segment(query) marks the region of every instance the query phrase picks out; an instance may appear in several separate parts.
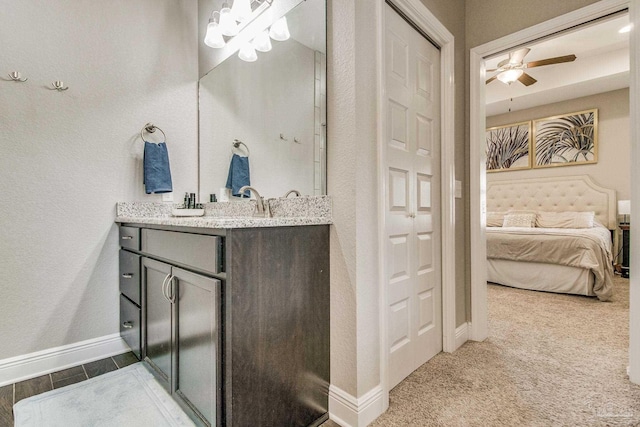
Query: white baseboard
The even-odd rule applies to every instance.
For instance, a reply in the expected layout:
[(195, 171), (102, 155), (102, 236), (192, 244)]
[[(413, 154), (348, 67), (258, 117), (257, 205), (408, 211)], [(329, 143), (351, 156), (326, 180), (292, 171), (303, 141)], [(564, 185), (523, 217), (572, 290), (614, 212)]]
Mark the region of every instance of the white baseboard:
[(330, 384), (329, 393), (329, 409), (330, 419), (337, 423), (343, 427), (363, 427), (368, 425), (384, 412), (384, 406), (382, 389), (381, 385), (378, 385), (361, 397), (357, 398), (337, 387)]
[(461, 346), (467, 341), (469, 340), (469, 324), (470, 323), (466, 322), (456, 328), (455, 335), (455, 349), (457, 349)]
[(76, 366), (93, 361), (130, 351), (126, 343), (121, 338), (117, 332), (116, 334), (109, 335), (58, 347), (48, 349), (11, 358), (0, 360), (0, 387), (6, 385)]

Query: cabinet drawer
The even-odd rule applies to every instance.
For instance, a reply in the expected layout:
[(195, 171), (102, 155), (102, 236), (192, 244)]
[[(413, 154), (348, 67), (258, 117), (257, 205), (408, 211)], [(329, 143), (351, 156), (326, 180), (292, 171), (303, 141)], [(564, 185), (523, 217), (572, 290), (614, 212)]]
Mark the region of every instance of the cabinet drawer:
[(218, 236), (201, 235), (150, 229), (142, 229), (142, 251), (176, 263), (194, 267), (201, 270), (213, 273), (219, 273), (221, 270), (220, 249), (221, 240)]
[(140, 250), (140, 229), (136, 227), (119, 226), (119, 241), (121, 247), (130, 249), (135, 250)]
[(122, 295), (120, 295), (120, 334), (123, 339), (129, 346), (134, 354), (141, 360), (141, 309)]
[(141, 294), (140, 290), (141, 286), (140, 263), (140, 255), (135, 254), (121, 249), (119, 256), (119, 268), (120, 276), (119, 280), (120, 288), (120, 292), (125, 295), (137, 305), (141, 305)]

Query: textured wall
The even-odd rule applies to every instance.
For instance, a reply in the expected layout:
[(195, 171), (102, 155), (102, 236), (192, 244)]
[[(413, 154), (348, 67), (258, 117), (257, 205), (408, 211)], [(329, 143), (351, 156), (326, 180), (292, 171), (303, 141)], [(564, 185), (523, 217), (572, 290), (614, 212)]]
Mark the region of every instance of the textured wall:
[(630, 155), (629, 89), (622, 89), (601, 94), (579, 98), (486, 118), (488, 127), (496, 126), (591, 109), (598, 108), (598, 162), (594, 164), (499, 172), (487, 174), (487, 182), (498, 180), (505, 180), (535, 177), (566, 176), (586, 174), (590, 176), (599, 184), (605, 187), (616, 189), (617, 199), (630, 199)]
[[(116, 201), (160, 201), (160, 195), (145, 196), (142, 184), (142, 143), (138, 135), (142, 126), (150, 120), (162, 128), (167, 136), (176, 194), (197, 189), (197, 74), (196, 7), (188, 0), (146, 0), (128, 1), (52, 0), (45, 2), (3, 2), (0, 18), (0, 60), (3, 74), (17, 69), (30, 79), (25, 83), (0, 81), (0, 179), (3, 183), (0, 219), (5, 231), (0, 242), (0, 269), (4, 275), (0, 305), (0, 359), (2, 359), (118, 332), (118, 300), (117, 229), (114, 223)], [(71, 89), (61, 93), (43, 88), (55, 80), (63, 80)]]
[[(353, 165), (357, 155), (356, 96), (355, 52), (356, 48), (355, 31), (355, 3), (350, 0), (331, 0), (328, 5), (327, 50), (327, 83), (328, 115), (327, 156), (328, 194), (332, 196), (334, 225), (331, 229), (330, 254), (331, 288), (331, 384), (353, 395), (357, 395), (358, 370), (357, 365), (357, 304), (356, 259), (357, 237), (356, 222), (357, 168)], [(369, 257), (376, 256), (375, 248)]]
[(475, 47), (551, 19), (597, 2), (599, 0), (565, 0), (561, 1), (553, 0), (520, 1), (506, 0), (466, 0), (466, 44), (468, 49)]

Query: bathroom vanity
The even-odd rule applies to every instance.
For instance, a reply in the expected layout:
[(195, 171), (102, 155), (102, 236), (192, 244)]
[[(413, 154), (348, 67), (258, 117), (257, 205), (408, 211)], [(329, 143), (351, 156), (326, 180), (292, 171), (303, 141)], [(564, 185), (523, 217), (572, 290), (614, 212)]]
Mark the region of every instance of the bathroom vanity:
[(138, 357), (145, 361), (166, 389), (198, 425), (235, 426), (315, 426), (327, 420), (329, 374), (329, 220), (325, 218), (176, 218), (153, 215), (135, 217), (119, 211), (120, 235), (120, 289), (121, 335)]

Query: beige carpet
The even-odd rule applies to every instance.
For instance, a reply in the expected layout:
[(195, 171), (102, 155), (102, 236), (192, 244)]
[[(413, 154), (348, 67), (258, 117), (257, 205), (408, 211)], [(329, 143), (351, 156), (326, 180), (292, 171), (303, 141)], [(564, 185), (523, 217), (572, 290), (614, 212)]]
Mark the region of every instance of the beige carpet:
[(628, 339), (628, 280), (615, 276), (614, 302), (604, 303), (594, 298), (521, 290), (489, 284), (490, 337), (483, 343), (469, 342), (452, 354), (440, 354), (414, 372), (391, 392), (389, 410), (374, 422), (374, 426), (640, 426), (640, 387), (629, 383), (626, 375)]

